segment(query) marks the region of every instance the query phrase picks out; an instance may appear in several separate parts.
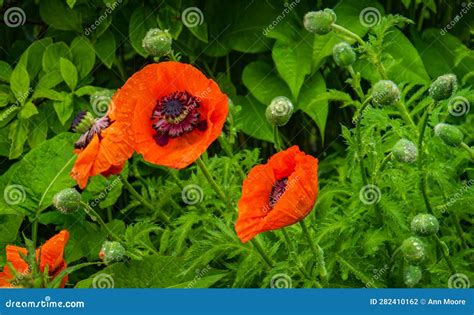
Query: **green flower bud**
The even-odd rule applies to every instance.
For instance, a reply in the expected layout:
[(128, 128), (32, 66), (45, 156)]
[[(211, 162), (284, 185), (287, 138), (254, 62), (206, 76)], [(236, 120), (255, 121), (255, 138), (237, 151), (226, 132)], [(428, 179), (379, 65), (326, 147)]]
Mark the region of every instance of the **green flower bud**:
[(416, 162), (418, 154), (417, 148), (413, 142), (409, 140), (405, 139), (401, 139), (392, 147), (392, 152), (396, 160), (400, 162), (405, 163), (411, 164), (415, 162)]
[(76, 189), (72, 188), (66, 188), (55, 194), (53, 198), (53, 206), (58, 210), (63, 213), (67, 214), (72, 213), (76, 211), (80, 208), (81, 202), (81, 195)]
[(330, 9), (326, 8), (326, 9), (319, 11), (312, 11), (305, 14), (304, 19), (304, 27), (310, 32), (315, 33), (319, 35), (324, 35), (329, 33), (332, 29), (332, 25), (336, 20), (336, 15), (334, 11)]
[(462, 132), (455, 126), (444, 123), (438, 123), (434, 128), (435, 133), (445, 144), (449, 146), (456, 147), (460, 145), (463, 141), (464, 136)]
[(121, 261), (125, 257), (126, 253), (125, 249), (120, 242), (114, 241), (105, 241), (102, 246), (99, 253), (99, 258), (106, 264), (112, 263), (113, 262), (117, 262)]
[(429, 89), (429, 94), (434, 100), (439, 101), (450, 98), (449, 97), (456, 91), (457, 87), (457, 77), (453, 74), (447, 74), (438, 77), (431, 85)]
[(426, 254), (426, 250), (424, 245), (421, 240), (416, 237), (409, 237), (402, 243), (401, 250), (404, 257), (406, 261), (412, 264), (417, 265), (423, 262), (425, 258)]
[(291, 117), (293, 110), (293, 105), (290, 100), (286, 97), (282, 96), (277, 96), (279, 97), (275, 97), (267, 108), (265, 114), (268, 121), (273, 125), (280, 126), (284, 126), (288, 122)]
[(404, 269), (404, 282), (408, 287), (412, 287), (414, 286), (421, 280), (422, 276), (422, 272), (420, 268), (416, 266), (410, 265)]
[(71, 125), (71, 129), (75, 132), (82, 134), (89, 130), (94, 124), (95, 120), (94, 116), (90, 113), (86, 111), (82, 111), (77, 114), (77, 115), (73, 120), (72, 124)]
[(428, 236), (433, 235), (437, 233), (439, 229), (439, 223), (437, 219), (433, 215), (425, 213), (421, 214), (419, 214), (415, 216), (412, 220), (411, 224), (411, 228), (412, 232), (418, 236)]
[(342, 43), (336, 44), (333, 48), (333, 57), (335, 61), (338, 66), (346, 67), (353, 64), (355, 62), (356, 58), (356, 54), (352, 46), (345, 42), (340, 42)]
[(167, 55), (171, 52), (172, 37), (167, 30), (163, 30), (156, 28), (149, 30), (145, 36), (142, 41), (142, 47), (151, 55), (157, 57), (161, 57)]
[(379, 80), (373, 87), (372, 92), (372, 96), (375, 103), (381, 105), (392, 105), (399, 101), (400, 97), (400, 91), (395, 83), (389, 80)]

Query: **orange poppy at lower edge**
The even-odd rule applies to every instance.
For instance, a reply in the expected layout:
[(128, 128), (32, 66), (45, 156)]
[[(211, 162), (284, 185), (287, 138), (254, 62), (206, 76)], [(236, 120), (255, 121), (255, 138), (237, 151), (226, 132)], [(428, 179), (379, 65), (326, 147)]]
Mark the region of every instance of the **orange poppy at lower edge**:
[(243, 184), (241, 197), (238, 203), (238, 217), (235, 228), (238, 236), (242, 242), (247, 242), (260, 233), (285, 227), (293, 224), (305, 218), (313, 208), (316, 202), (318, 191), (318, 160), (311, 156), (299, 150), (298, 146), (293, 146), (272, 156), (266, 164), (255, 166), (249, 173)]
[[(36, 250), (36, 257), (39, 261), (39, 271), (43, 273), (47, 265), (50, 278), (56, 277), (59, 273), (67, 267), (63, 254), (64, 250), (69, 238), (69, 234), (67, 230), (63, 230), (45, 242), (41, 247), (42, 248)], [(25, 277), (31, 272), (31, 267), (22, 259), (20, 253), (24, 255), (28, 254), (25, 248), (9, 245), (6, 246), (6, 260), (11, 263), (16, 273)], [(21, 285), (20, 281), (16, 282), (13, 271), (6, 264), (0, 275), (0, 287), (7, 288), (14, 288)], [(67, 282), (67, 277), (63, 277), (60, 287), (64, 287)]]
[(115, 104), (118, 106), (133, 107), (136, 109), (118, 120), (130, 121), (133, 133), (135, 150), (143, 155), (144, 159), (149, 162), (160, 165), (179, 169), (187, 166), (194, 162), (209, 146), (220, 135), (228, 113), (228, 97), (221, 92), (217, 84), (203, 75), (199, 70), (188, 64), (170, 61), (149, 65), (133, 75), (125, 84), (122, 89), (127, 90), (128, 98), (122, 100), (127, 104)]

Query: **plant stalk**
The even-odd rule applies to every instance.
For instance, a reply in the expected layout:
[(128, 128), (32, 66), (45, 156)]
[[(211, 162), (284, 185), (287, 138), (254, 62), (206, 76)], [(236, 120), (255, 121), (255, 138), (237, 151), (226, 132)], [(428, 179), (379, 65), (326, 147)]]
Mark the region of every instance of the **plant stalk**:
[(323, 282), (327, 283), (328, 279), (328, 276), (327, 271), (325, 265), (324, 256), (322, 250), (317, 243), (315, 243), (310, 234), (307, 226), (303, 219), (299, 222), (302, 228), (303, 232), (309, 243), (315, 259), (318, 267), (320, 276), (323, 281)]

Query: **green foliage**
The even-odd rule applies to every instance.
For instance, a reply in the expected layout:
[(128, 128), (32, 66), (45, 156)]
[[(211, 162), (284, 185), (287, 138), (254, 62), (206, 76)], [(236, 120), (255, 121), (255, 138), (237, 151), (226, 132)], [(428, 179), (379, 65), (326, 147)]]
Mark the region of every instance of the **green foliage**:
[[(392, 1), (390, 7), (381, 1), (286, 1), (137, 1), (32, 0), (15, 4), (24, 10), (27, 18), (20, 27), (1, 26), (0, 38), (5, 48), (0, 51), (0, 190), (0, 262), (3, 266), (6, 244), (24, 245), (23, 234), (41, 244), (57, 230), (67, 229), (71, 236), (65, 252), (70, 287), (84, 288), (105, 285), (120, 287), (215, 287), (219, 288), (270, 287), (276, 274), (287, 274), (293, 287), (446, 287), (453, 270), (442, 255), (446, 247), (455, 270), (472, 278), (474, 188), (473, 147), (474, 60), (472, 50), (472, 32), (466, 31), (472, 12), (447, 30), (460, 8), (442, 1)], [(55, 193), (75, 185), (69, 174), (75, 159), (73, 148), (78, 136), (68, 132), (74, 116), (85, 109), (99, 117), (97, 105), (88, 98), (98, 91), (119, 89), (130, 76), (145, 65), (178, 57), (216, 81), (231, 102), (230, 113), (221, 136), (201, 158), (228, 200), (222, 201), (200, 168), (194, 165), (178, 171), (153, 165), (134, 154), (119, 175), (93, 177), (81, 193), (82, 203), (78, 212), (66, 214), (54, 210), (52, 204)], [(254, 244), (240, 242), (234, 229), (243, 180), (251, 168), (273, 156), (274, 131), (265, 118), (265, 109), (277, 95), (289, 98), (294, 106), (292, 118), (279, 130), (283, 146), (298, 145), (303, 151), (319, 158), (319, 193), (314, 210), (306, 218), (310, 239), (322, 249), (329, 282), (320, 278), (312, 246), (298, 225), (286, 228), (297, 253), (290, 253), (281, 231), (266, 232), (255, 238), (276, 264), (268, 268)], [(416, 267), (407, 263), (400, 248), (405, 240), (415, 236), (409, 227), (414, 217), (431, 211), (439, 223), (438, 240), (432, 235), (422, 237), (425, 259)], [(158, 28), (170, 31), (173, 53), (155, 60), (143, 49), (142, 40), (149, 29)], [(303, 18), (306, 13), (327, 8), (334, 9), (338, 26), (325, 35), (316, 35), (304, 29)], [(432, 80), (449, 72), (457, 75), (459, 88), (450, 99), (433, 103), (428, 90)], [(376, 82), (391, 79), (400, 89), (400, 102), (379, 106), (368, 99)], [(120, 242), (126, 252), (126, 260), (105, 266), (99, 262), (99, 251), (104, 241)], [(350, 44), (358, 56), (352, 67), (339, 67), (332, 58), (333, 47), (343, 41)], [(391, 157), (392, 147), (403, 138), (412, 142), (418, 151), (417, 160), (409, 164)], [(455, 147), (447, 146), (433, 131), (440, 122), (457, 126), (464, 142)], [(366, 7), (378, 10), (378, 20), (372, 26), (361, 22), (361, 13)], [(169, 223), (162, 221), (162, 212), (171, 218)], [(51, 287), (59, 286), (59, 279), (48, 282)], [(0, 2), (2, 10), (13, 4)]]

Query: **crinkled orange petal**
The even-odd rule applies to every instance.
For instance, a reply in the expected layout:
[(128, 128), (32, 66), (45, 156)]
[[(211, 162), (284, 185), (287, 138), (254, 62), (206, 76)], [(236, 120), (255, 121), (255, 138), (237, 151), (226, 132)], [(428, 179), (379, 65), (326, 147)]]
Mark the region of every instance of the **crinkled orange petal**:
[[(272, 156), (266, 164), (254, 167), (249, 173), (243, 184), (242, 191), (242, 196), (238, 204), (239, 214), (235, 228), (238, 236), (242, 242), (247, 242), (261, 232), (278, 229), (295, 223), (303, 219), (312, 209), (316, 201), (318, 190), (318, 180), (317, 176), (318, 160), (301, 152), (296, 145)], [(285, 191), (276, 203), (272, 209), (269, 205), (269, 197), (275, 182), (283, 178), (288, 178)]]
[(50, 273), (54, 272), (60, 267), (64, 265), (64, 250), (69, 238), (69, 232), (66, 230), (62, 230), (44, 243), (41, 248), (37, 250), (37, 255), (40, 254), (40, 269), (42, 272), (47, 264)]
[[(132, 128), (134, 132), (135, 150), (142, 154), (146, 161), (161, 165), (181, 169), (194, 162), (220, 134), (228, 113), (228, 98), (220, 90), (215, 82), (207, 78), (197, 69), (190, 65), (177, 62), (161, 62), (163, 63), (149, 65), (135, 74), (127, 81), (122, 89), (129, 97), (122, 100), (125, 104), (115, 102), (115, 106), (135, 107), (134, 113), (129, 116), (126, 120), (132, 119)], [(170, 138), (168, 144), (162, 147), (157, 145), (153, 137), (156, 133), (152, 126), (152, 113), (157, 101), (162, 97), (177, 91), (185, 91), (200, 99), (201, 105), (199, 110), (201, 117), (206, 119), (208, 125), (206, 131), (195, 130), (185, 135), (175, 138)]]
[(94, 162), (98, 154), (99, 150), (100, 143), (99, 139), (96, 134), (87, 146), (87, 147), (82, 150), (78, 151), (78, 156), (73, 167), (70, 174), (73, 179), (75, 179), (80, 188), (83, 189), (86, 187), (89, 177), (94, 175), (92, 171), (94, 164)]

